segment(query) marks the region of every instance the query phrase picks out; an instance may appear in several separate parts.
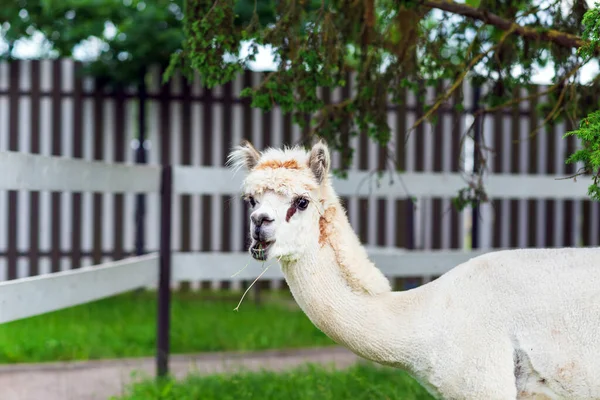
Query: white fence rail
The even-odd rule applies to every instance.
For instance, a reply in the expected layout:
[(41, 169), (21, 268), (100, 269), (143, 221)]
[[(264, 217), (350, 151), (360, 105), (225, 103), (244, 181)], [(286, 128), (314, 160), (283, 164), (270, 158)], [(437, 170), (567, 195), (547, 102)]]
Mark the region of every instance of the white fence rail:
[[(0, 283), (0, 323), (33, 316), (114, 295), (140, 287), (156, 285), (158, 277), (158, 256), (154, 254), (95, 266), (26, 278)], [(0, 190), (88, 191), (118, 193), (146, 192), (159, 193), (161, 184), (161, 167), (156, 165), (122, 165), (12, 152), (0, 152)], [(389, 178), (378, 178), (363, 172), (353, 172), (347, 180), (335, 179), (334, 185), (340, 195), (384, 196), (394, 198), (405, 198), (409, 196), (451, 196), (466, 184), (462, 175), (449, 173), (405, 173), (394, 177), (396, 184), (389, 184)], [(193, 252), (172, 254), (172, 281), (228, 280), (235, 281), (254, 279), (264, 266), (252, 260), (246, 252)], [(390, 278), (424, 276), (439, 276), (455, 266), (485, 251), (472, 252), (456, 250), (423, 251), (403, 251), (399, 249), (369, 248), (368, 252), (377, 266)], [(504, 175), (488, 175), (485, 184), (490, 196), (509, 198), (537, 198), (586, 199), (588, 182), (583, 178), (575, 182), (571, 180), (558, 180), (552, 176)], [(242, 174), (235, 175), (225, 168), (183, 167), (173, 167), (173, 194), (205, 194), (228, 195), (238, 193), (241, 184)], [(264, 274), (264, 279), (279, 279), (283, 277), (279, 266), (273, 266)]]
[[(261, 262), (253, 260), (248, 253), (174, 253), (173, 258), (173, 281), (182, 281), (215, 280), (232, 281), (253, 280), (265, 268), (269, 268), (260, 279), (283, 279), (283, 275), (276, 261)], [(389, 278), (414, 277), (426, 277), (439, 276), (456, 266), (486, 251), (441, 250), (437, 251), (407, 251), (392, 249), (367, 249), (370, 258), (379, 269)]]
[[(388, 197), (401, 199), (413, 196), (418, 197), (454, 197), (461, 188), (467, 187), (468, 175), (456, 173), (416, 172), (396, 173), (392, 175), (386, 173), (380, 177), (367, 172), (355, 171), (348, 174), (348, 179), (333, 178), (333, 184), (338, 196), (359, 196)], [(576, 179), (567, 179), (562, 175), (488, 174), (484, 181), (485, 189), (490, 198), (547, 199), (588, 199), (587, 189), (590, 183), (590, 178), (582, 175)], [(242, 173), (234, 174), (226, 168), (206, 167), (174, 166), (174, 194), (230, 195), (239, 193), (243, 177)]]
[(155, 284), (158, 274), (158, 258), (157, 254), (152, 254), (95, 266), (20, 279), (12, 281), (0, 282), (0, 323), (4, 323), (50, 312), (116, 295), (131, 290)]
[(144, 166), (129, 164), (118, 164), (61, 157), (13, 152), (0, 152), (0, 190), (25, 190), (48, 191), (81, 192), (126, 193), (158, 192), (160, 188), (160, 167), (155, 165), (148, 165)]

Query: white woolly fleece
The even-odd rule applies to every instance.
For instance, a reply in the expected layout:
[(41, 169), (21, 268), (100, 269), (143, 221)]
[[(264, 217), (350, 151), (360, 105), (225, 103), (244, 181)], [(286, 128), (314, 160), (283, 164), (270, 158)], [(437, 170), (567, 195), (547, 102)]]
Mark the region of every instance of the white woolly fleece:
[[(301, 150), (269, 150), (261, 154), (243, 146), (232, 153), (232, 162), (245, 165), (249, 171), (243, 188), (245, 195), (255, 196), (260, 210), (276, 217), (271, 228), (275, 239), (267, 257), (279, 259), (286, 280), (296, 301), (313, 323), (331, 338), (366, 359), (407, 370), (438, 399), (504, 400), (525, 399), (600, 399), (600, 249), (524, 249), (492, 252), (472, 259), (456, 267), (435, 281), (408, 291), (392, 292), (388, 281), (371, 262), (352, 229), (327, 176), (319, 185), (313, 174), (312, 155), (327, 148), (319, 142), (310, 153)], [(306, 210), (297, 212), (287, 221), (283, 217), (298, 194), (309, 194), (312, 203)], [(328, 156), (321, 167), (329, 168)]]

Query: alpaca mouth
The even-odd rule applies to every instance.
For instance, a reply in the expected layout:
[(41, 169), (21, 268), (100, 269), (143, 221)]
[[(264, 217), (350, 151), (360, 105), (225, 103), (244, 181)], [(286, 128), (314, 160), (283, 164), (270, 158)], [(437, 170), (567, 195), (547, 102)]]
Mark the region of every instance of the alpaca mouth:
[(267, 251), (271, 246), (274, 242), (275, 241), (256, 241), (252, 246), (250, 250), (253, 258), (257, 260), (264, 261), (267, 259)]

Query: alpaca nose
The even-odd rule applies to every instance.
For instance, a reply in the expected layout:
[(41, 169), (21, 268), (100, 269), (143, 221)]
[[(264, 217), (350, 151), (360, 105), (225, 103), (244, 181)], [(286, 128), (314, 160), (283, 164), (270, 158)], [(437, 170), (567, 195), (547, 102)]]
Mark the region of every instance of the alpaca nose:
[(268, 223), (273, 222), (273, 218), (272, 220), (266, 213), (261, 213), (257, 215), (253, 214), (251, 215), (251, 219), (254, 224), (257, 228), (263, 225), (263, 223)]

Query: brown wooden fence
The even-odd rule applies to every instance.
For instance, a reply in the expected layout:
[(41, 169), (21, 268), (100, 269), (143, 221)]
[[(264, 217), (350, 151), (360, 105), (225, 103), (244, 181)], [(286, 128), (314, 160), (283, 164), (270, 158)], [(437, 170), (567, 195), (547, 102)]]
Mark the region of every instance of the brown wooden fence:
[[(115, 162), (135, 162), (140, 127), (145, 127), (147, 162), (189, 165), (223, 166), (229, 149), (243, 138), (251, 139), (258, 148), (299, 143), (305, 134), (277, 109), (267, 113), (251, 108), (248, 100), (238, 98), (242, 87), (258, 84), (263, 74), (247, 71), (230, 84), (210, 90), (176, 79), (166, 85), (160, 85), (160, 71), (149, 72), (147, 94), (133, 87), (117, 88), (105, 87), (93, 79), (80, 76), (81, 65), (69, 59), (0, 63), (0, 149)], [(135, 195), (43, 193), (45, 192), (0, 192), (0, 279), (11, 279), (94, 264), (131, 255), (137, 252), (158, 250), (158, 200), (156, 196), (145, 196), (145, 224), (136, 242), (139, 202)], [(369, 245), (426, 249), (461, 248), (470, 243), (483, 248), (598, 244), (598, 205), (587, 201), (530, 200), (508, 199), (481, 206), (474, 220), (469, 212), (459, 213), (452, 209), (450, 198), (424, 198), (416, 201), (353, 196), (344, 199), (352, 223), (363, 242)], [(563, 165), (566, 153), (574, 148), (576, 141), (562, 139), (566, 124), (542, 130), (539, 135), (529, 138), (529, 133), (544, 117), (535, 114), (535, 103), (484, 117), (481, 122), (483, 141), (495, 151), (490, 154), (492, 171), (520, 174), (570, 173), (573, 167)], [(424, 104), (408, 94), (404, 105), (389, 108), (388, 113), (394, 137), (391, 147), (401, 168), (408, 171), (458, 171), (465, 166), (459, 160), (472, 158), (472, 154), (461, 154), (460, 141), (471, 114), (446, 106), (439, 110), (436, 124), (425, 123), (406, 138), (407, 129), (423, 114)], [(246, 245), (247, 219), (246, 209), (239, 199), (226, 196), (186, 196), (174, 200), (173, 249), (184, 251), (243, 251)], [(387, 152), (362, 135), (352, 140), (355, 150), (353, 170), (376, 170), (386, 164)], [(322, 94), (324, 100), (336, 102), (351, 94), (351, 86)], [(473, 90), (467, 84), (464, 88), (465, 107), (469, 112), (475, 107)], [(441, 84), (427, 90), (427, 98), (432, 99), (446, 88)], [(334, 166), (340, 161), (334, 155)]]

